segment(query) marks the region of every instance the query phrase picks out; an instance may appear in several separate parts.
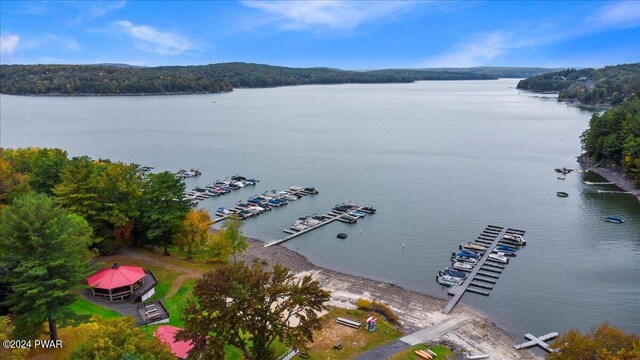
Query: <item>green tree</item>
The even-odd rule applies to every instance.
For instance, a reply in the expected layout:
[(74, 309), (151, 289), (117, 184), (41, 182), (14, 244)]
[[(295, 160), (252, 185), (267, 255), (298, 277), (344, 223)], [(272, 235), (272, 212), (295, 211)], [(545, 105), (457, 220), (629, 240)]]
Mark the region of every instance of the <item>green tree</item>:
[(67, 152), (60, 149), (44, 148), (30, 148), (10, 149), (5, 150), (4, 155), (7, 160), (11, 162), (15, 171), (19, 173), (29, 175), (30, 186), (36, 191), (48, 194), (52, 194), (53, 188), (60, 182), (63, 169), (68, 165)]
[(77, 345), (70, 355), (70, 359), (87, 360), (91, 359), (112, 360), (130, 359), (141, 360), (174, 360), (175, 356), (171, 352), (168, 346), (154, 337), (149, 337), (137, 327), (135, 327), (135, 320), (131, 317), (124, 317), (99, 322), (96, 326), (89, 331), (86, 337), (87, 340)]
[(227, 219), (221, 228), (218, 234), (220, 241), (228, 243), (235, 262), (236, 262), (236, 255), (244, 251), (248, 246), (247, 237), (243, 234), (242, 230), (244, 223), (238, 215), (234, 214), (227, 218)]
[[(208, 358), (223, 358), (223, 349), (225, 344), (230, 344), (241, 350), (247, 360), (270, 360), (276, 358), (272, 345), (276, 339), (289, 346), (302, 349), (313, 340), (313, 331), (320, 329), (321, 325), (317, 314), (326, 309), (325, 302), (329, 300), (330, 294), (320, 288), (319, 283), (308, 275), (297, 281), (285, 266), (275, 265), (271, 271), (265, 271), (258, 263), (250, 267), (242, 263), (222, 266), (198, 279), (194, 292), (197, 301), (189, 303), (184, 311), (185, 329), (177, 333), (177, 339), (190, 340), (195, 344), (190, 356)], [(298, 321), (297, 327), (289, 326), (293, 319)]]
[(211, 232), (211, 227), (214, 223), (206, 209), (200, 209), (196, 210), (190, 210), (187, 214), (184, 220), (180, 231), (175, 234), (173, 242), (187, 252), (187, 260), (193, 259), (193, 250), (198, 249), (204, 246), (212, 240), (213, 236)]
[(640, 360), (640, 336), (630, 333), (626, 333), (622, 330), (605, 322), (596, 328), (593, 328), (590, 332), (583, 334), (577, 329), (570, 330), (557, 340), (552, 347), (558, 352), (551, 353), (546, 357), (550, 360)]
[(168, 247), (174, 234), (180, 230), (182, 223), (190, 209), (190, 203), (184, 198), (185, 188), (185, 184), (168, 171), (156, 174), (150, 174), (143, 188), (141, 199), (141, 210), (142, 220), (146, 228), (146, 236), (150, 244), (161, 244), (164, 248), (164, 255), (169, 257)]
[(11, 271), (3, 275), (3, 280), (11, 284), (11, 291), (7, 297), (6, 302), (12, 314), (15, 327), (15, 338), (22, 339), (35, 338), (41, 333), (43, 322), (48, 321), (50, 338), (57, 341), (57, 322), (74, 321), (78, 317), (68, 309), (68, 305), (77, 299), (76, 290), (82, 287), (82, 282), (90, 271), (88, 260), (92, 257), (88, 247), (92, 242), (91, 229), (83, 218), (59, 207), (54, 199), (45, 195), (28, 194), (17, 199), (0, 213), (0, 265), (9, 267)]

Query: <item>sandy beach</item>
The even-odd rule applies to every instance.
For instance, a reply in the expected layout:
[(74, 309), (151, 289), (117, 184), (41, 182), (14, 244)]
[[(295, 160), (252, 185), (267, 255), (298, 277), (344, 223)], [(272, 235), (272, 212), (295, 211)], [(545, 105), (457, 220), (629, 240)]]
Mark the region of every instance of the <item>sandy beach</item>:
[(407, 290), (394, 285), (345, 274), (316, 266), (300, 254), (281, 246), (264, 247), (264, 242), (250, 238), (250, 246), (241, 257), (245, 262), (261, 261), (265, 260), (270, 264), (278, 263), (287, 267), (293, 272), (301, 276), (308, 274), (320, 282), (321, 286), (332, 293), (330, 306), (346, 308), (355, 308), (355, 301), (360, 298), (373, 299), (388, 304), (400, 318), (402, 331), (407, 334), (455, 317), (468, 317), (472, 319), (470, 322), (440, 338), (472, 354), (487, 354), (492, 359), (543, 359), (530, 351), (517, 351), (512, 346), (518, 342), (505, 331), (494, 324), (478, 313), (460, 304), (447, 316), (440, 311), (447, 304), (445, 300)]

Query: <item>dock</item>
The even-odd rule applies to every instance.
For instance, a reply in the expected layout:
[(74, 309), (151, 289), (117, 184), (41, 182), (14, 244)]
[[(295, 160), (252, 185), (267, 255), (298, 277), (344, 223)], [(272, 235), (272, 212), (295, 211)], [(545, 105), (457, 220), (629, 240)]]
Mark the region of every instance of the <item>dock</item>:
[[(282, 231), (290, 235), (281, 239), (270, 242), (264, 245), (264, 248), (280, 244), (312, 231), (323, 226), (336, 221), (343, 221), (339, 218), (347, 213), (341, 213), (332, 211), (324, 215), (327, 219), (315, 225), (299, 231), (291, 229), (286, 229)], [(352, 209), (352, 211), (362, 211), (363, 207), (359, 206)], [(358, 216), (356, 215), (349, 215), (358, 219), (365, 216), (367, 214)]]
[(496, 283), (506, 264), (496, 263), (489, 261), (489, 255), (493, 253), (494, 249), (500, 244), (513, 245), (511, 241), (503, 238), (506, 235), (518, 235), (523, 236), (525, 232), (522, 230), (513, 229), (492, 225), (488, 225), (478, 237), (476, 243), (486, 246), (486, 250), (482, 256), (461, 285), (455, 284), (450, 288), (448, 294), (453, 297), (441, 312), (449, 314), (455, 306), (461, 299), (466, 291), (486, 296), (488, 296)]
[(514, 348), (518, 350), (535, 346), (538, 346), (548, 352), (555, 352), (549, 346), (546, 341), (553, 339), (559, 336), (559, 333), (555, 332), (553, 332), (537, 337), (529, 333), (525, 334), (525, 339), (531, 340), (520, 344), (514, 345)]

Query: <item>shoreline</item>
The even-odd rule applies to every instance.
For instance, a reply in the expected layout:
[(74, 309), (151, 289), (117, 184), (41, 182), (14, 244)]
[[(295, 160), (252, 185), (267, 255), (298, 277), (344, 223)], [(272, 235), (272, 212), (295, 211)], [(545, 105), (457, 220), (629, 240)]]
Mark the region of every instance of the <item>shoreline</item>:
[(634, 182), (624, 174), (619, 166), (612, 166), (608, 167), (604, 166), (595, 166), (595, 162), (585, 153), (577, 157), (577, 161), (583, 169), (593, 172), (601, 176), (607, 180), (614, 183), (618, 187), (632, 194), (640, 202), (640, 188), (635, 186)]
[(407, 334), (451, 318), (468, 317), (472, 319), (469, 323), (443, 336), (439, 340), (448, 342), (473, 354), (484, 353), (495, 359), (542, 359), (529, 350), (515, 350), (512, 346), (518, 342), (505, 330), (497, 326), (479, 311), (470, 308), (460, 303), (448, 316), (440, 312), (447, 302), (446, 300), (402, 288), (396, 285), (347, 274), (318, 266), (312, 263), (304, 256), (280, 245), (264, 248), (264, 242), (250, 237), (248, 249), (238, 257), (243, 261), (249, 263), (266, 261), (269, 265), (277, 263), (287, 267), (298, 276), (310, 275), (320, 283), (321, 287), (331, 292), (331, 298), (328, 305), (341, 308), (356, 309), (355, 301), (361, 297), (380, 301), (388, 305), (400, 318), (400, 330)]

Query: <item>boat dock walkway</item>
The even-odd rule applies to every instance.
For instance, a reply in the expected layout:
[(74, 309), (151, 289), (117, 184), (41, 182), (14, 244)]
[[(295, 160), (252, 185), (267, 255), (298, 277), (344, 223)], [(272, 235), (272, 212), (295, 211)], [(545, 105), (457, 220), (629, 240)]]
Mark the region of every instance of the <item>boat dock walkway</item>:
[[(282, 231), (290, 235), (284, 238), (270, 242), (264, 245), (264, 248), (283, 243), (304, 234), (328, 224), (333, 222), (337, 220), (341, 221), (340, 217), (347, 213), (340, 213), (332, 211), (324, 215), (327, 219), (315, 225), (310, 227), (303, 230), (298, 231), (290, 229), (286, 229)], [(358, 219), (366, 215), (349, 215)], [(362, 211), (363, 207), (357, 207), (352, 210), (355, 211)]]
[[(238, 213), (244, 209), (240, 207), (235, 207), (228, 210), (232, 213), (231, 214), (225, 215), (216, 214), (216, 218), (212, 219), (214, 224), (221, 222), (225, 220), (231, 216), (237, 213)], [(298, 197), (301, 198), (308, 195), (313, 195), (318, 193), (316, 192), (312, 192), (304, 190), (293, 190), (289, 189), (282, 192), (289, 195), (293, 195)]]
[(513, 229), (492, 225), (488, 225), (478, 237), (475, 242), (487, 248), (482, 256), (461, 285), (454, 284), (449, 290), (448, 294), (453, 297), (441, 312), (449, 314), (462, 297), (466, 291), (482, 295), (489, 296), (489, 290), (492, 290), (494, 285), (505, 267), (505, 265), (493, 262), (489, 256), (499, 244), (511, 245), (509, 241), (502, 238), (506, 235), (518, 235), (523, 236), (525, 231)]

